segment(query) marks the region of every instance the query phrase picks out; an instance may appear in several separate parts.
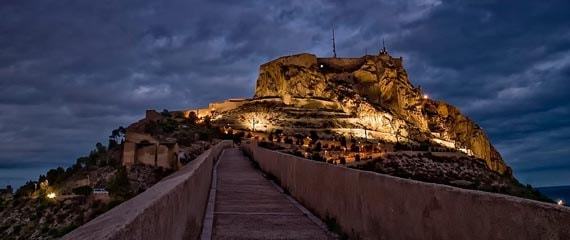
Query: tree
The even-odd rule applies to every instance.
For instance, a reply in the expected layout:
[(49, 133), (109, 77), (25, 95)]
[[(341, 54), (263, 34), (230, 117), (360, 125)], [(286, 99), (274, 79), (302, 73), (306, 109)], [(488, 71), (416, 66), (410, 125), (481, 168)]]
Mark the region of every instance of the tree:
[(131, 197), (133, 195), (132, 194), (126, 168), (124, 166), (120, 166), (114, 176), (109, 183), (107, 188), (110, 194), (115, 198), (121, 200), (125, 200)]
[(345, 137), (343, 136), (341, 136), (340, 139), (340, 143), (342, 147), (347, 147), (347, 142)]
[(353, 143), (351, 146), (350, 150), (353, 152), (359, 152), (360, 148), (356, 143)]
[(303, 142), (304, 136), (298, 133), (293, 136), (296, 138), (296, 145), (303, 145)]
[(76, 165), (78, 165), (78, 168), (83, 168), (87, 166), (88, 164), (88, 162), (89, 158), (87, 157), (80, 157), (76, 159)]
[(314, 149), (312, 150), (317, 151), (321, 151), (322, 149), (322, 147), (321, 142), (317, 142), (315, 145)]
[(312, 130), (310, 132), (310, 136), (312, 143), (314, 143), (318, 141), (319, 139), (319, 137), (316, 131)]
[(311, 159), (317, 161), (324, 162), (324, 158), (321, 156), (319, 152), (313, 152), (311, 156)]
[(15, 194), (15, 198), (18, 198), (30, 196), (35, 190), (35, 188), (36, 182), (30, 181), (27, 182), (17, 190)]
[(196, 113), (194, 112), (189, 112), (188, 118), (186, 119), (186, 123), (190, 124), (191, 125), (195, 125), (198, 119), (198, 117)]
[(66, 174), (65, 170), (61, 167), (56, 168), (58, 169), (52, 169), (47, 172), (46, 177), (46, 178), (51, 186), (52, 185), (58, 184), (62, 182), (66, 179)]
[(162, 116), (166, 117), (170, 117), (172, 116), (171, 114), (167, 109), (163, 109), (163, 111), (161, 113)]
[(106, 153), (107, 149), (106, 148), (102, 143), (98, 142), (97, 142), (95, 146), (96, 148), (96, 153)]
[(211, 128), (211, 117), (209, 116), (205, 116), (203, 122), (205, 126), (209, 128), (210, 126)]
[(120, 126), (119, 128), (115, 129), (113, 129), (111, 134), (109, 137), (109, 149), (112, 149), (121, 144), (124, 142), (126, 133), (126, 129), (124, 127)]
[(283, 130), (281, 129), (276, 129), (275, 132), (276, 135), (279, 136), (283, 133)]
[(178, 123), (174, 120), (169, 118), (170, 119), (166, 119), (166, 121), (162, 121), (159, 125), (162, 132), (165, 133), (170, 133), (174, 132), (177, 128), (178, 127)]
[(72, 189), (72, 192), (77, 195), (81, 195), (88, 196), (93, 192), (93, 189), (89, 186), (83, 186), (79, 187)]

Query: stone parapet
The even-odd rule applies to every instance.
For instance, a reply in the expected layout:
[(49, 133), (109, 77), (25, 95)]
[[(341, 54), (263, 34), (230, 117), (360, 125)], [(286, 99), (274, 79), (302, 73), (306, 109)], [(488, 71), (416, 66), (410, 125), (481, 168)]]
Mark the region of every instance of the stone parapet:
[(101, 215), (64, 236), (63, 239), (99, 240), (104, 239), (138, 239), (142, 240), (169, 239), (195, 239), (199, 238), (209, 193), (213, 167), (215, 162), (224, 149), (232, 146), (231, 141), (223, 141), (203, 153), (180, 170), (162, 180), (144, 192)]
[(244, 144), (242, 149), (267, 173), (273, 175), (290, 194), (306, 207), (322, 218), (334, 219), (346, 234), (355, 239), (435, 239), (439, 240), (470, 239), (530, 239), (570, 239), (570, 208), (504, 195), (470, 190), (394, 177), (377, 173), (352, 169), (306, 159), (258, 147), (253, 144)]

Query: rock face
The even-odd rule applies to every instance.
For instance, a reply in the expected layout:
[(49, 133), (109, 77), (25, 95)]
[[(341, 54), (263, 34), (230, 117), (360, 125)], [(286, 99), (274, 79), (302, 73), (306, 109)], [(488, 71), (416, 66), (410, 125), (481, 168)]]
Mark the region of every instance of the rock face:
[[(460, 149), (484, 160), (489, 168), (501, 173), (508, 171), (507, 167), (480, 127), (468, 118), (460, 113), (458, 109), (444, 102), (435, 101), (425, 98), (420, 88), (414, 87), (409, 80), (401, 58), (394, 58), (385, 53), (374, 56), (368, 55), (361, 58), (319, 58), (311, 54), (302, 54), (280, 58), (260, 66), (260, 72), (254, 98), (280, 97), (284, 99), (292, 97), (299, 98), (321, 98), (339, 102), (347, 112), (354, 114), (362, 118), (372, 118), (371, 123), (362, 122), (367, 127), (374, 129), (376, 125), (386, 125), (379, 120), (384, 112), (404, 121), (406, 130), (412, 140), (422, 140), (421, 138), (435, 138), (443, 141), (450, 147)], [(416, 132), (416, 136), (411, 136), (412, 132)]]
[(480, 127), (464, 115), (456, 108), (444, 102), (428, 99), (419, 87), (415, 87), (409, 80), (401, 58), (394, 58), (384, 51), (377, 55), (368, 55), (358, 58), (319, 58), (311, 54), (301, 54), (283, 57), (261, 65), (253, 100), (245, 100), (231, 109), (222, 112), (211, 110), (220, 123), (257, 131), (271, 131), (271, 129), (284, 129), (293, 132), (312, 130), (333, 131), (341, 134), (364, 138), (373, 138), (413, 144), (426, 144), (457, 150), (484, 160), (488, 168), (502, 174), (510, 174), (510, 168), (505, 164)]

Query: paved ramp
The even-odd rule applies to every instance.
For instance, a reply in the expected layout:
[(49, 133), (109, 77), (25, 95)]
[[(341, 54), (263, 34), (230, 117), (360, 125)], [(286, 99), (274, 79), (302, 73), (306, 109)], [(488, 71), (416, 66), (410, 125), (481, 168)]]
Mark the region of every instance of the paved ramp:
[(260, 171), (254, 168), (249, 160), (244, 156), (240, 150), (234, 148), (225, 150), (217, 168), (217, 182), (215, 186), (215, 204), (210, 204), (210, 217), (213, 212), (213, 225), (209, 231), (207, 222), (203, 231), (212, 232), (205, 238), (220, 239), (332, 239), (320, 222), (286, 194), (282, 193), (272, 182), (263, 177)]

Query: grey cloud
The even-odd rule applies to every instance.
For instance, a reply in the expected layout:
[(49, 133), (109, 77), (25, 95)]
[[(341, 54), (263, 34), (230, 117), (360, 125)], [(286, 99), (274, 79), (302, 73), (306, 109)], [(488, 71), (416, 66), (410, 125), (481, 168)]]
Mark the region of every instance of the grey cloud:
[[(168, 1), (20, 1), (6, 0), (0, 9), (0, 113), (0, 169), (18, 166), (54, 166), (67, 164), (88, 151), (98, 141), (105, 141), (110, 130), (120, 125), (126, 125), (141, 117), (147, 108), (178, 109), (203, 105), (215, 100), (252, 95), (259, 64), (280, 56), (302, 52), (312, 52), (322, 56), (331, 56), (330, 32), (332, 24), (336, 24), (338, 53), (342, 56), (357, 56), (378, 51), (380, 40), (385, 37), (390, 51), (397, 56), (403, 56), (412, 81), (421, 85), (433, 98), (443, 99), (457, 105), (484, 127), (523, 181), (545, 185), (563, 182), (544, 177), (550, 166), (567, 166), (568, 151), (567, 136), (570, 102), (566, 97), (568, 90), (570, 33), (565, 1), (543, 3), (524, 1), (515, 4), (491, 1), (475, 4), (458, 1), (421, 0), (402, 2), (364, 0), (360, 1)], [(557, 176), (568, 172), (558, 171)]]

